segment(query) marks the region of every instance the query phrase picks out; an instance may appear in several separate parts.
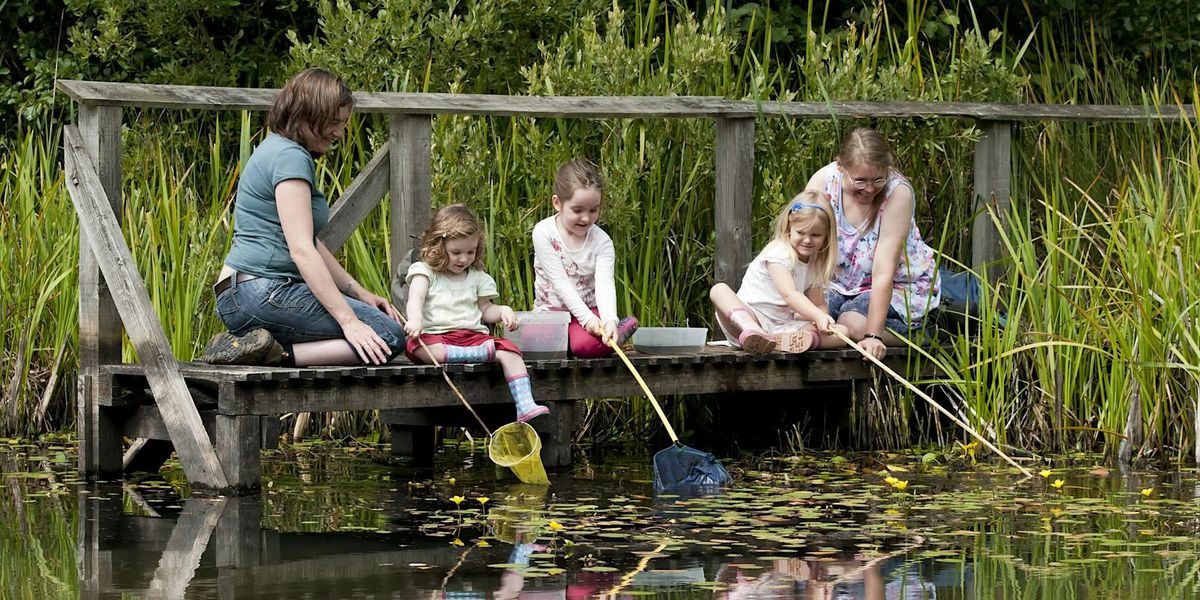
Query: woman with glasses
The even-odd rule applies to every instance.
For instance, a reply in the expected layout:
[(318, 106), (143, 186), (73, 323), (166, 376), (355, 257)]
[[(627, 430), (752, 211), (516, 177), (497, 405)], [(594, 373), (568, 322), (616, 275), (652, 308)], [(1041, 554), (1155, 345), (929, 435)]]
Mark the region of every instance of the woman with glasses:
[(938, 305), (939, 293), (933, 249), (923, 242), (915, 222), (915, 199), (912, 185), (894, 166), (894, 155), (888, 142), (877, 132), (868, 128), (858, 128), (845, 137), (836, 160), (819, 170), (808, 182), (807, 188), (829, 194), (836, 219), (838, 257), (827, 298), (830, 313), (866, 351), (881, 359), (888, 345), (903, 345), (900, 336), (922, 328), (928, 313)]

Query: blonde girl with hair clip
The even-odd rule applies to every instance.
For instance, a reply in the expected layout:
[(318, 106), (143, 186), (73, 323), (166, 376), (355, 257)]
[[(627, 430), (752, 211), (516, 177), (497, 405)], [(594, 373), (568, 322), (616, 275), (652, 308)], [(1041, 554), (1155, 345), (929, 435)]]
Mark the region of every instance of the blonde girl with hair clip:
[(534, 403), (530, 380), (519, 349), (509, 340), (490, 335), (488, 324), (500, 323), (511, 332), (520, 326), (511, 307), (494, 303), (498, 295), (495, 280), (484, 271), (485, 234), (483, 226), (470, 209), (459, 203), (436, 210), (427, 229), (421, 236), (420, 260), (410, 266), (406, 278), (409, 287), (405, 332), (409, 335), (405, 354), (414, 362), (429, 364), (435, 362), (499, 362), (516, 406), (517, 420), (523, 422), (548, 413), (550, 408)]
[(903, 345), (898, 335), (907, 335), (922, 328), (928, 313), (939, 305), (940, 292), (934, 251), (923, 241), (915, 221), (915, 198), (912, 184), (895, 166), (894, 153), (884, 137), (872, 129), (859, 127), (845, 137), (836, 160), (813, 175), (806, 187), (829, 194), (836, 221), (838, 259), (826, 301), (838, 323), (848, 328), (850, 338), (860, 342), (863, 349), (879, 359), (886, 355), (886, 346)]
[(826, 195), (820, 192), (804, 191), (786, 205), (775, 220), (774, 237), (750, 264), (736, 293), (726, 283), (718, 283), (709, 292), (721, 329), (732, 344), (754, 354), (777, 351), (797, 353), (811, 349), (836, 347), (843, 343), (831, 333), (837, 326), (828, 312), (825, 297), (837, 254), (836, 239), (832, 234), (833, 212)]
[(606, 357), (614, 353), (608, 342), (613, 339), (620, 345), (632, 335), (639, 323), (631, 316), (618, 321), (616, 310), (615, 253), (611, 238), (596, 224), (600, 216), (604, 195), (604, 183), (595, 165), (588, 160), (576, 159), (565, 164), (556, 171), (552, 199), (556, 214), (537, 223), (532, 231), (535, 275), (534, 290), (536, 311), (569, 311), (572, 317), (567, 331), (571, 355), (582, 358)]

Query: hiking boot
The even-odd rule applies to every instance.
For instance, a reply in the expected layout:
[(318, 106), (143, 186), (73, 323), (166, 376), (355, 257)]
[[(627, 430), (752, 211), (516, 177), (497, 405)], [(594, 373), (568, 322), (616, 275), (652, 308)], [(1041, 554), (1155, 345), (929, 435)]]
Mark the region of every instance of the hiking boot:
[(639, 327), (639, 324), (635, 317), (630, 316), (620, 320), (616, 328), (616, 341), (619, 346), (624, 344), (629, 340)]
[(276, 365), (282, 362), (285, 351), (266, 329), (254, 329), (242, 336), (235, 336), (227, 331), (216, 334), (207, 345), (204, 352), (197, 360), (208, 364), (231, 365)]

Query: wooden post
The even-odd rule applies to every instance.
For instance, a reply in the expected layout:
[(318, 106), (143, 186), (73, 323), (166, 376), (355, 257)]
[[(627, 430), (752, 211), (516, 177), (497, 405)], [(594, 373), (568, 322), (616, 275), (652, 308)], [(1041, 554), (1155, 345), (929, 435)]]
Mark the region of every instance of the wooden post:
[[(87, 476), (105, 476), (121, 472), (122, 445), (119, 428), (108, 412), (97, 405), (99, 365), (121, 362), (122, 325), (115, 305), (85, 232), (81, 228), (79, 264), (79, 363), (76, 420), (79, 449), (79, 470)], [(79, 104), (78, 109), (79, 128), (83, 145), (119, 224), (122, 210), (122, 171), (121, 108)]]
[(244, 490), (256, 489), (260, 486), (261, 466), (262, 419), (257, 416), (232, 416), (217, 414), (215, 418), (215, 447), (229, 487)]
[(392, 273), (392, 300), (401, 311), (407, 298), (407, 287), (404, 281), (410, 262), (410, 251), (417, 247), (416, 237), (427, 227), (431, 217), (432, 191), (431, 139), (432, 117), (428, 115), (415, 115), (399, 114), (391, 117), (389, 130), (390, 184), (391, 209), (390, 216), (390, 249), (389, 265)]
[(1001, 219), (1007, 218), (1011, 200), (1011, 176), (1012, 168), (1011, 151), (1012, 123), (1007, 121), (980, 121), (979, 125), (985, 136), (976, 143), (974, 169), (975, 209), (977, 213), (973, 226), (972, 245), (972, 267), (982, 276), (986, 275), (989, 281), (996, 281), (1005, 271), (1000, 261), (1003, 254), (996, 226), (985, 207), (990, 206)]
[(755, 122), (753, 118), (716, 118), (716, 157), (715, 161), (716, 201), (715, 211), (716, 253), (715, 275), (716, 281), (726, 283), (735, 290), (739, 287), (744, 270), (752, 258), (752, 224)]
[[(226, 487), (226, 478), (177, 363), (140, 275), (136, 271), (131, 251), (126, 245), (118, 223), (76, 126), (66, 126), (64, 130), (64, 151), (68, 192), (79, 216), (81, 232), (85, 232), (97, 263), (110, 287), (121, 321), (128, 327), (129, 335), (145, 371), (146, 377), (189, 481), (196, 485), (219, 489)], [(116, 469), (120, 470), (121, 458), (119, 447), (114, 456)]]

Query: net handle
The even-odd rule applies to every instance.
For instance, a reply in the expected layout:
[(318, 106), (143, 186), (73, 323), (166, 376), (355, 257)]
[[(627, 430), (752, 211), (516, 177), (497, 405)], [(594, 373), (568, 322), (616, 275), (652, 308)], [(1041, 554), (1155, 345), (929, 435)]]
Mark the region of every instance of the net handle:
[(836, 336), (877, 366), (898, 382), (923, 399), (934, 408), (970, 434), (987, 448), (1015, 467), (1027, 478), (1031, 478), (1033, 474), (995, 446), (969, 425), (940, 405), (932, 398), (867, 351), (860, 345), (852, 340), (835, 327), (831, 330)]
[[(492, 432), (476, 412), (450, 378), (447, 370), (445, 366), (439, 362), (418, 334), (416, 339), (428, 357), (433, 363), (435, 367), (439, 368), (444, 379), (454, 393), (481, 426), (487, 434), (488, 438), (492, 438)], [(408, 321), (399, 311), (396, 311), (402, 323), (407, 325)]]
[(652, 404), (657, 414), (661, 420), (674, 444), (680, 444), (679, 440), (674, 430), (660, 406), (656, 398), (619, 345), (615, 340), (609, 339), (609, 344), (624, 363), (641, 387)]

